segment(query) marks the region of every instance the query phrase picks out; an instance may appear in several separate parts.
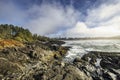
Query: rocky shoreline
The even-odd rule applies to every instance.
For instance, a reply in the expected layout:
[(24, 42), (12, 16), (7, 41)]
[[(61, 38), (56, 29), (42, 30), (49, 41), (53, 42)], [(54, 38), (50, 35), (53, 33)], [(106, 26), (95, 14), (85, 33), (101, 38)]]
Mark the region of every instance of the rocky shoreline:
[[(37, 42), (33, 43), (25, 43), (25, 47), (17, 48), (19, 47), (10, 48), (6, 48), (0, 51), (0, 80), (120, 80), (120, 56), (114, 56), (114, 54), (110, 55), (109, 53), (106, 53), (106, 55), (104, 55), (101, 53), (95, 52), (97, 53), (91, 52), (87, 54), (85, 54), (81, 59), (79, 56), (71, 63), (64, 62), (62, 59), (66, 53), (69, 48), (70, 47), (62, 47), (61, 44), (65, 43), (63, 42)], [(98, 60), (99, 58), (99, 62), (98, 64)], [(97, 63), (98, 65), (95, 64)]]
[[(59, 46), (64, 43), (60, 41), (57, 41), (60, 43), (54, 42), (56, 43), (47, 42), (35, 41), (37, 42), (29, 43), (24, 43), (24, 47), (16, 47), (18, 46), (13, 47), (9, 46), (11, 47), (5, 47), (5, 48), (0, 50), (0, 80), (35, 80), (39, 80), (39, 79), (37, 79), (37, 76), (42, 73), (42, 74), (45, 73), (56, 60), (60, 60), (64, 55), (66, 52), (68, 48), (66, 47)], [(41, 80), (42, 79), (40, 75), (39, 77), (40, 79)]]

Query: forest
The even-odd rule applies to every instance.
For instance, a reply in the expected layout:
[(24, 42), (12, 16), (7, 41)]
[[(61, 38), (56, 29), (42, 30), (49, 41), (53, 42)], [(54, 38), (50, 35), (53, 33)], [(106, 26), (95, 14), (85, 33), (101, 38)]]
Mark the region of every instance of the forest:
[(24, 28), (19, 26), (15, 26), (11, 24), (10, 25), (8, 24), (1, 24), (0, 27), (0, 39), (11, 39), (16, 40), (22, 42), (32, 42), (37, 40), (41, 41), (45, 41), (50, 40), (50, 38), (43, 36), (41, 36), (37, 34), (32, 34), (28, 29), (24, 29)]

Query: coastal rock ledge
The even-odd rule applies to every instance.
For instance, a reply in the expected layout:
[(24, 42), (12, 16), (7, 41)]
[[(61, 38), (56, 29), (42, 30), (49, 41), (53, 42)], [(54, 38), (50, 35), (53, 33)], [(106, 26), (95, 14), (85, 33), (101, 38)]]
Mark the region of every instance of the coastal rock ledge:
[[(0, 50), (0, 80), (120, 80), (120, 57), (118, 56), (111, 55), (107, 55), (91, 53), (85, 54), (81, 59), (79, 56), (72, 62), (67, 62), (63, 61), (63, 58), (68, 49), (67, 47), (63, 47), (59, 45), (58, 46), (51, 44), (44, 44), (40, 42), (36, 42), (36, 43), (27, 44), (27, 43), (23, 46), (25, 47), (7, 47), (3, 49)], [(96, 65), (98, 59), (100, 59), (101, 60), (98, 67), (98, 65)], [(50, 49), (45, 48), (48, 46), (51, 46)]]

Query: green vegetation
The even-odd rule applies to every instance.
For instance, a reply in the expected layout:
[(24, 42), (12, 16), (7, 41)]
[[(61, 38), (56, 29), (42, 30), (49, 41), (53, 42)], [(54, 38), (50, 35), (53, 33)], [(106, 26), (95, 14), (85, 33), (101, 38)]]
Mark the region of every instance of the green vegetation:
[(25, 29), (22, 27), (11, 25), (5, 24), (1, 24), (0, 27), (0, 49), (3, 49), (7, 47), (22, 47), (26, 45), (31, 44), (40, 45), (38, 46), (45, 50), (54, 50), (59, 51), (57, 47), (64, 43), (63, 41), (59, 41), (58, 39), (46, 37), (45, 36), (41, 36), (37, 34), (33, 34), (27, 29)]
[(5, 24), (1, 24), (0, 27), (0, 38), (3, 39), (11, 39), (16, 40), (22, 42), (32, 42), (37, 40), (42, 41), (46, 41), (51, 40), (49, 38), (41, 36), (36, 34), (32, 34), (28, 29), (25, 29), (21, 27), (12, 25)]

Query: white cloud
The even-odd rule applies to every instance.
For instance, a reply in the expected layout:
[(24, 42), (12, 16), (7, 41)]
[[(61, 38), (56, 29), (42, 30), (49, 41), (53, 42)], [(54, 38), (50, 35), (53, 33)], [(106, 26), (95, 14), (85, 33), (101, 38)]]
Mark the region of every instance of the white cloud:
[[(120, 35), (120, 1), (118, 0), (109, 0), (105, 2), (104, 0), (103, 0), (104, 2), (98, 6), (96, 7), (89, 8), (87, 11), (87, 15), (81, 14), (81, 12), (76, 10), (71, 6), (68, 6), (65, 8), (59, 4), (58, 3), (52, 4), (48, 3), (44, 3), (41, 5), (37, 5), (35, 4), (31, 6), (27, 9), (24, 9), (24, 10), (15, 5), (14, 3), (10, 2), (7, 3), (0, 1), (0, 17), (3, 21), (6, 20), (10, 23), (20, 24), (24, 26), (26, 28), (30, 29), (31, 32), (36, 33), (43, 35), (46, 35), (51, 34), (51, 35), (56, 37), (60, 36), (75, 37), (92, 37), (107, 36), (105, 37), (111, 36), (115, 36)], [(83, 16), (85, 16), (87, 17), (84, 17), (84, 21), (81, 21), (82, 18), (83, 20)]]
[(31, 11), (32, 11), (33, 16), (35, 14), (33, 14), (34, 12), (38, 14), (37, 15), (36, 17), (38, 18), (32, 19), (25, 25), (30, 27), (28, 27), (33, 33), (37, 33), (42, 35), (46, 35), (57, 32), (60, 30), (58, 29), (63, 29), (67, 27), (71, 27), (74, 26), (80, 13), (79, 13), (72, 8), (73, 7), (68, 7), (64, 9), (63, 7), (57, 4), (52, 5), (50, 4), (44, 4), (40, 6), (34, 6), (28, 10)]
[[(3, 0), (4, 1), (0, 1), (0, 17), (4, 23), (12, 24), (14, 24), (12, 23), (17, 24), (24, 27), (24, 28), (28, 28), (31, 32), (36, 33), (42, 35), (47, 35), (52, 33), (56, 33), (60, 31), (59, 30), (66, 28), (68, 28), (74, 26), (76, 22), (79, 17), (78, 17), (80, 13), (81, 12), (76, 11), (72, 6), (69, 6), (65, 8), (58, 3), (50, 4), (52, 3), (44, 3), (41, 5), (39, 5), (35, 4), (30, 6), (30, 7), (25, 9), (21, 9), (21, 7), (17, 6), (15, 3), (8, 1), (7, 2)], [(1, 21), (0, 23), (2, 23)]]
[(67, 30), (64, 34), (66, 34), (66, 36), (71, 37), (107, 37), (120, 35), (120, 8), (119, 10), (120, 6), (120, 1), (113, 3), (104, 3), (99, 6), (95, 8), (92, 8), (88, 10), (88, 14), (87, 17), (86, 17), (84, 22), (78, 21), (74, 27), (72, 28)]
[(88, 16), (86, 18), (86, 23), (89, 25), (100, 24), (98, 23), (106, 22), (117, 16), (120, 16), (120, 8), (119, 10), (120, 6), (120, 2), (119, 1), (116, 3), (104, 3), (98, 7), (97, 8), (89, 9), (88, 10)]
[(92, 28), (88, 28), (86, 24), (82, 22), (78, 22), (75, 27), (72, 28), (67, 30), (66, 33), (67, 36), (69, 37), (73, 36), (71, 37), (99, 37), (97, 36), (101, 37), (105, 37), (116, 36), (116, 34), (120, 34), (120, 29), (117, 28), (119, 27), (115, 27), (115, 28), (111, 26), (107, 27), (103, 26)]

